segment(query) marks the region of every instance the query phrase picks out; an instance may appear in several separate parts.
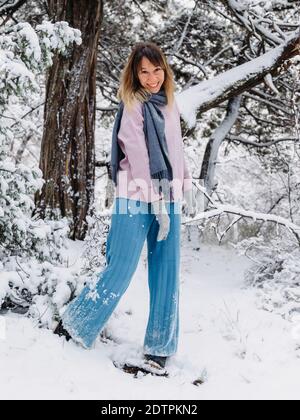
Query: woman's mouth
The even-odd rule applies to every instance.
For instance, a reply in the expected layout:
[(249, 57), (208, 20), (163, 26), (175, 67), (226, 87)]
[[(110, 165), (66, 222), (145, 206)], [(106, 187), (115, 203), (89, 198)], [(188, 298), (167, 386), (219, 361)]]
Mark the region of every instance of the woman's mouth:
[(153, 89), (157, 87), (158, 87), (159, 83), (158, 81), (157, 83), (153, 85), (154, 84), (148, 84), (149, 87)]

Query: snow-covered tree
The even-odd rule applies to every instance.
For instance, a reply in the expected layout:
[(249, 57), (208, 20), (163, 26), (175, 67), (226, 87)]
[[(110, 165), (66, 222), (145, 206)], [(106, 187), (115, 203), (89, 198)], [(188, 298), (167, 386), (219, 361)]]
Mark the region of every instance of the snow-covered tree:
[(13, 127), (14, 113), (19, 103), (29, 97), (34, 92), (38, 91), (37, 75), (51, 65), (54, 52), (58, 51), (62, 54), (66, 53), (69, 47), (74, 42), (80, 43), (80, 32), (71, 28), (64, 22), (53, 23), (45, 22), (34, 28), (27, 23), (20, 23), (2, 28), (0, 35), (0, 181), (0, 254), (1, 258), (0, 289), (0, 303), (11, 300), (11, 295), (37, 293), (37, 288), (29, 293), (27, 282), (14, 281), (4, 273), (23, 262), (28, 263), (29, 259), (33, 258), (41, 263), (60, 262), (60, 250), (66, 237), (68, 229), (64, 220), (55, 222), (39, 220), (31, 217), (34, 206), (33, 196), (43, 185), (42, 172), (37, 168), (31, 168), (21, 163), (15, 163), (10, 148), (14, 133)]

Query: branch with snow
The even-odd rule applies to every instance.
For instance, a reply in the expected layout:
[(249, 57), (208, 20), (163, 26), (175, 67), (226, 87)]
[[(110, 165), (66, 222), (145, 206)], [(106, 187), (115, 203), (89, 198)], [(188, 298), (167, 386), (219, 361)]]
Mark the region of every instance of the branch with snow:
[(214, 201), (207, 193), (205, 189), (198, 182), (194, 181), (192, 182), (198, 190), (205, 195), (205, 197), (209, 200), (210, 206), (209, 210), (204, 212), (199, 213), (192, 219), (190, 219), (183, 223), (183, 225), (187, 225), (221, 216), (224, 214), (228, 214), (237, 216), (234, 222), (230, 224), (230, 227), (226, 229), (225, 234), (231, 229), (233, 225), (243, 218), (250, 219), (254, 221), (259, 221), (273, 223), (277, 225), (282, 226), (289, 230), (296, 238), (300, 247), (300, 226), (297, 225), (284, 217), (273, 215), (246, 210), (241, 208), (229, 205), (220, 205), (214, 202)]
[(43, 22), (34, 29), (29, 23), (25, 22), (7, 28), (0, 33), (0, 82), (1, 86), (0, 97), (0, 108), (2, 113), (8, 103), (8, 98), (13, 95), (20, 96), (28, 94), (28, 91), (32, 91), (38, 88), (35, 77), (36, 73), (44, 70), (51, 65), (53, 56), (56, 51), (63, 53), (74, 43), (81, 44), (81, 32), (70, 27), (67, 22)]
[(275, 73), (281, 66), (300, 52), (300, 32), (297, 32), (281, 45), (271, 50), (257, 58), (251, 61), (236, 67), (215, 77), (210, 80), (206, 80), (179, 93), (176, 97), (180, 112), (190, 128), (194, 127), (196, 123), (198, 114), (200, 114), (215, 107), (233, 97), (238, 96), (264, 81), (265, 77), (269, 74)]
[(287, 39), (288, 34), (282, 31), (281, 26), (281, 22), (270, 17), (270, 10), (265, 10), (263, 2), (261, 6), (255, 1), (220, 0), (223, 4), (230, 12), (234, 17), (250, 34), (255, 36), (260, 41), (264, 41), (272, 46), (280, 45), (283, 41)]
[(16, 0), (12, 1), (6, 0), (8, 1), (3, 2), (0, 5), (0, 16), (8, 15), (12, 15), (13, 14), (27, 2), (27, 0)]

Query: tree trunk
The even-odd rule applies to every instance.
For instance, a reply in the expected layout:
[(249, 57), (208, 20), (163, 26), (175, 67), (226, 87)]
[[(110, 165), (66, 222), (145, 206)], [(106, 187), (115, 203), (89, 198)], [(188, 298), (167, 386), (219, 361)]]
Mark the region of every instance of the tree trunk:
[(46, 101), (44, 112), (44, 130), (41, 148), (40, 165), (45, 183), (41, 192), (36, 194), (36, 214), (43, 218), (56, 218), (67, 217), (70, 221), (70, 239), (84, 239), (87, 226), (86, 217), (94, 198), (95, 170), (95, 141), (94, 137), (96, 100), (96, 71), (97, 49), (103, 12), (103, 0), (47, 0), (51, 17), (55, 21), (67, 21), (71, 27), (81, 30), (82, 34), (82, 44), (76, 47), (66, 56), (56, 55), (47, 78)]
[[(238, 117), (241, 101), (241, 96), (237, 96), (239, 97), (231, 98), (228, 103), (226, 115), (222, 123), (215, 131), (208, 143), (206, 148), (202, 165), (201, 174), (200, 178), (204, 181), (204, 185), (209, 196), (212, 194), (216, 187), (215, 173), (219, 150), (226, 137), (234, 125)], [(208, 206), (208, 201), (206, 198), (205, 203), (205, 211)]]

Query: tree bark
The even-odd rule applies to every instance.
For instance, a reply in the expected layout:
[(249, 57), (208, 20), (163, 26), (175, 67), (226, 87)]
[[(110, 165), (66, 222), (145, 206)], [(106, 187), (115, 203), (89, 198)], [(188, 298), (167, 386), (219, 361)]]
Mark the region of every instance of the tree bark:
[(51, 17), (55, 21), (67, 21), (71, 27), (81, 30), (82, 34), (82, 44), (76, 47), (66, 56), (56, 55), (47, 78), (46, 101), (44, 112), (44, 130), (41, 148), (40, 165), (45, 183), (42, 191), (36, 194), (36, 209), (34, 213), (43, 218), (50, 218), (55, 219), (63, 217), (70, 219), (70, 238), (84, 240), (87, 227), (86, 217), (94, 199), (95, 171), (95, 141), (94, 137), (96, 100), (96, 70), (97, 50), (103, 11), (103, 0), (47, 0)]

